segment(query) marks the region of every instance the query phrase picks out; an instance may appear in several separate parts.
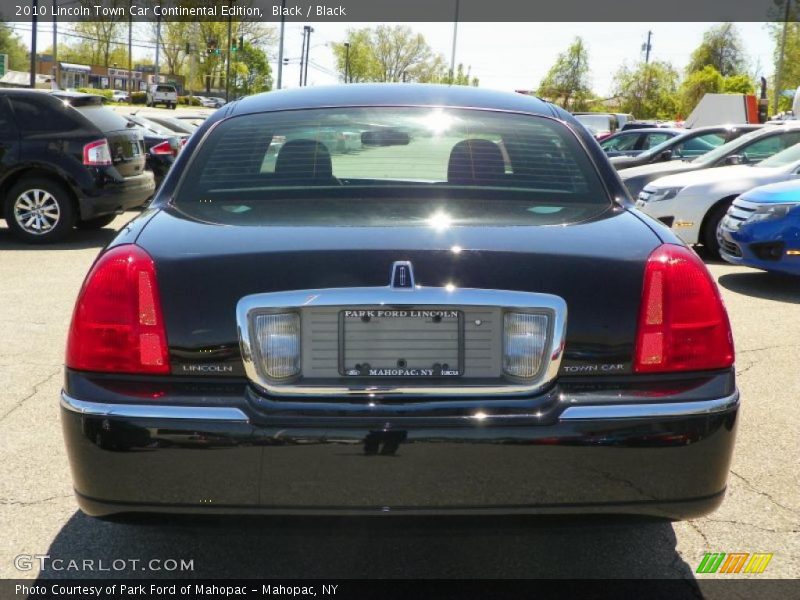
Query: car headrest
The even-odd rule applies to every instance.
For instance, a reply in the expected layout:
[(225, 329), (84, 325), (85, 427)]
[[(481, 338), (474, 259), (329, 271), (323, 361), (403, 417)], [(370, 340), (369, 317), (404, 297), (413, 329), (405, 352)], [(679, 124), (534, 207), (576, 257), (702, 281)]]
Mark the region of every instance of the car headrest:
[(275, 178), (306, 180), (332, 179), (332, 162), (330, 154), (326, 146), (319, 142), (307, 139), (299, 139), (286, 142), (279, 150), (275, 165)]
[(469, 139), (458, 142), (451, 150), (448, 167), (448, 183), (462, 185), (488, 185), (501, 183), (505, 175), (505, 168), (502, 152), (496, 143), (483, 139)]

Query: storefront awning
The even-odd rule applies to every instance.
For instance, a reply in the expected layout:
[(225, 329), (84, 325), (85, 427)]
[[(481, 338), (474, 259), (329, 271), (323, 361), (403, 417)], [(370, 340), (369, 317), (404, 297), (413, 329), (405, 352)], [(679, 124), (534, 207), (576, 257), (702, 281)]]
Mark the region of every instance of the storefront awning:
[(59, 64), (61, 69), (65, 71), (78, 72), (84, 72), (88, 73), (92, 70), (90, 66), (71, 63), (61, 62)]

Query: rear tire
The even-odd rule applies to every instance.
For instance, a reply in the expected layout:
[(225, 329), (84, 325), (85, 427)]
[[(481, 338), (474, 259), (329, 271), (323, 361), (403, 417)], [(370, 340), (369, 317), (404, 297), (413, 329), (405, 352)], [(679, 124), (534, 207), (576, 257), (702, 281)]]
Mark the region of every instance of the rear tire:
[(100, 229), (113, 222), (117, 215), (115, 214), (111, 214), (91, 219), (78, 221), (76, 224), (76, 228), (80, 230), (95, 230)]
[(732, 203), (732, 199), (715, 205), (708, 215), (705, 222), (702, 234), (702, 240), (704, 246), (711, 257), (717, 260), (721, 259), (719, 243), (717, 239), (717, 230), (721, 221), (724, 217)]
[(13, 236), (24, 243), (41, 244), (54, 243), (62, 240), (71, 232), (76, 221), (76, 210), (72, 197), (63, 185), (46, 178), (32, 177), (23, 179), (15, 184), (9, 191), (5, 201), (4, 217)]

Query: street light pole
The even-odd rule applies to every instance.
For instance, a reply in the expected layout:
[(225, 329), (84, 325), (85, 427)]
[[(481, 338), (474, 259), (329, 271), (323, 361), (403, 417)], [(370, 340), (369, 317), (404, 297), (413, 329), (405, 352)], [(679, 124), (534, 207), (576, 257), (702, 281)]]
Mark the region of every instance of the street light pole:
[(129, 95), (129, 99), (131, 99), (133, 79), (132, 60), (132, 17), (129, 12), (129, 16), (128, 18), (129, 22), (128, 43), (128, 67), (127, 90)]
[(155, 60), (154, 71), (155, 79), (154, 83), (159, 84), (160, 57), (160, 53), (159, 53), (161, 41), (161, 18), (160, 13), (157, 17), (156, 39), (155, 56)]
[(349, 83), (348, 79), (349, 73), (349, 61), (350, 43), (345, 41), (344, 45), (346, 50), (345, 71), (344, 82), (345, 84)]
[(306, 38), (308, 34), (308, 26), (305, 26), (303, 30), (303, 38), (301, 50), (300, 65), (299, 87), (303, 87), (303, 67), (305, 58)]
[(311, 26), (304, 26), (308, 31), (307, 35), (305, 39), (306, 45), (305, 56), (305, 60), (303, 80), (303, 86), (307, 86), (307, 82), (308, 66), (310, 54), (310, 37), (314, 30)]
[(450, 83), (453, 83), (454, 79), (455, 71), (456, 49), (457, 41), (458, 21), (459, 17), (459, 8), (460, 0), (456, 0), (455, 5), (454, 25), (453, 38), (451, 59), (450, 72)]
[(53, 74), (55, 85), (55, 89), (59, 89), (58, 65), (57, 52), (57, 0), (52, 0), (52, 9), (53, 27), (52, 38)]
[(30, 67), (30, 87), (35, 89), (36, 75), (36, 62), (37, 46), (38, 4), (38, 0), (33, 0), (32, 7), (32, 33), (31, 44)]
[(285, 18), (284, 14), (285, 10), (285, 4), (286, 0), (282, 0), (281, 5), (281, 19), (280, 32), (279, 49), (278, 64), (277, 85), (277, 89), (282, 89), (282, 82), (283, 60), (284, 46), (285, 24)]
[(781, 47), (778, 64), (777, 71), (775, 75), (774, 102), (773, 114), (777, 114), (778, 110), (778, 104), (781, 91), (784, 62), (785, 49), (787, 36), (787, 30), (790, 13), (790, 4), (791, 0), (786, 0), (786, 4), (784, 18), (781, 43)]
[[(226, 104), (229, 100), (230, 88), (229, 84), (230, 76), (231, 60), (230, 62), (231, 54), (232, 28), (232, 18), (229, 10), (229, 14), (227, 30), (227, 39), (226, 62), (225, 94)], [(234, 0), (229, 0), (229, 9), (233, 1)]]

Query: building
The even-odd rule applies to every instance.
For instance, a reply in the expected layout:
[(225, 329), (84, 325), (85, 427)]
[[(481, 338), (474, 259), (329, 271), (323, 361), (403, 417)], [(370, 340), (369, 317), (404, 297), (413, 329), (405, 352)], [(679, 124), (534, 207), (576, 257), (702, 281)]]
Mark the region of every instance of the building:
[[(137, 91), (145, 91), (148, 84), (156, 83), (154, 66), (150, 65), (135, 65), (133, 72), (123, 68), (118, 68), (116, 64), (110, 67), (78, 64), (58, 61), (57, 66), (59, 87), (63, 89), (78, 88), (113, 89)], [(42, 54), (37, 62), (37, 73), (52, 76), (54, 72), (54, 64), (51, 56)], [(160, 74), (158, 83), (167, 83), (175, 86), (180, 94), (184, 91), (184, 77), (179, 75), (168, 75)]]

